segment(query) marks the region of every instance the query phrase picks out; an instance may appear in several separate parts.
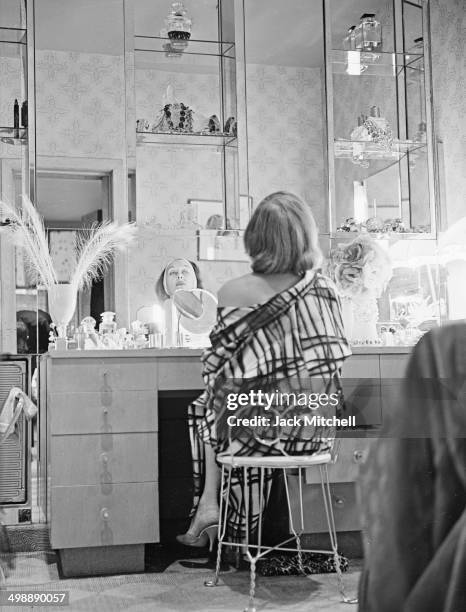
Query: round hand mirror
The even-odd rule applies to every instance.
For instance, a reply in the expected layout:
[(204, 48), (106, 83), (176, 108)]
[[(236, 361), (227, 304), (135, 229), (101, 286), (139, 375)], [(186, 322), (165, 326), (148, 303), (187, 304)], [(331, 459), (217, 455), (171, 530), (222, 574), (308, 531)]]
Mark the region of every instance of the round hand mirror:
[(216, 320), (217, 300), (215, 296), (209, 292), (203, 289), (183, 290), (184, 289), (175, 291), (173, 297), (173, 301), (180, 315), (180, 325), (187, 331), (194, 334), (204, 334), (210, 332)]

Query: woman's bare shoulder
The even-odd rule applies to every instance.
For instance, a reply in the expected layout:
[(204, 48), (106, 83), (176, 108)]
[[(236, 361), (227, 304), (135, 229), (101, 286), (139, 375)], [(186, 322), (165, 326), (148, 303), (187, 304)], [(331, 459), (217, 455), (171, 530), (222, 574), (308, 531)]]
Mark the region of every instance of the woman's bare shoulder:
[(227, 306), (238, 307), (253, 305), (255, 297), (257, 290), (257, 280), (253, 274), (250, 273), (228, 281), (219, 289), (217, 296), (219, 306)]

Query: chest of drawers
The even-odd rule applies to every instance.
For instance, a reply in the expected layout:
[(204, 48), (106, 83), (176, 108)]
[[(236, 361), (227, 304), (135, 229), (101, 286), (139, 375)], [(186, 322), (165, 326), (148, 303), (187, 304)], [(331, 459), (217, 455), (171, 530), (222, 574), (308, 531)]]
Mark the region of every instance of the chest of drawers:
[(159, 541), (158, 470), (157, 360), (146, 357), (126, 356), (122, 352), (106, 356), (90, 354), (73, 358), (73, 354), (47, 356), (42, 361), (41, 392), (46, 397), (47, 413), (48, 500), (51, 547), (59, 551), (62, 572), (65, 576), (87, 574), (144, 571), (144, 543)]

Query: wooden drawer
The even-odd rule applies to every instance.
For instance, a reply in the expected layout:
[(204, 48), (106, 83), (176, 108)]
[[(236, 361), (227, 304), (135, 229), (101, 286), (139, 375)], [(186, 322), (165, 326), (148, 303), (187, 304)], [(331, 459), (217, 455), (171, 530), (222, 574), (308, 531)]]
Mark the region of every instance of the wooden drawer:
[(406, 369), (410, 356), (410, 354), (380, 354), (380, 361), (381, 379), (400, 379), (404, 377)]
[(157, 433), (127, 433), (123, 434), (54, 436), (50, 439), (50, 454), (52, 465), (52, 486), (81, 485), (100, 485), (102, 493), (110, 491), (115, 483), (130, 482), (150, 482), (158, 480), (158, 458)]
[(104, 360), (90, 357), (85, 359), (81, 358), (74, 359), (70, 358), (59, 360), (51, 360), (53, 364), (48, 363), (49, 373), (49, 382), (51, 374), (53, 379), (50, 390), (55, 393), (86, 390), (107, 393), (113, 391), (128, 390), (155, 389), (157, 385), (157, 364), (154, 358), (150, 361), (142, 359), (121, 357)]
[(51, 545), (53, 549), (133, 544), (155, 542), (159, 541), (158, 506), (158, 486), (156, 482), (134, 483), (115, 484), (110, 494), (102, 494), (100, 486), (51, 487)]
[(48, 395), (48, 411), (51, 434), (115, 433), (119, 432), (158, 431), (157, 400), (157, 391), (153, 390), (106, 392), (81, 392), (59, 393), (53, 392)]
[[(337, 441), (339, 444), (337, 460), (335, 463), (328, 466), (329, 478), (331, 483), (347, 483), (355, 481), (358, 478), (361, 466), (366, 460), (371, 446), (375, 439), (353, 438), (344, 438)], [(318, 468), (307, 468), (305, 479), (307, 484), (320, 484), (320, 472)]]
[(201, 392), (205, 387), (202, 377), (202, 365), (199, 357), (167, 357), (160, 361), (158, 374), (159, 378), (158, 384), (160, 390), (192, 390), (199, 389)]
[(379, 354), (362, 355), (356, 354), (349, 357), (344, 363), (342, 369), (342, 374), (343, 378), (357, 379), (362, 378), (374, 378), (378, 379), (380, 377)]
[[(332, 504), (337, 531), (357, 531), (361, 529), (360, 511), (356, 497), (356, 485), (352, 483), (338, 483), (331, 486)], [(303, 485), (304, 533), (313, 533), (328, 532), (321, 486), (316, 484)], [(298, 477), (289, 476), (292, 513), (295, 526), (300, 527), (299, 497), (298, 492)]]

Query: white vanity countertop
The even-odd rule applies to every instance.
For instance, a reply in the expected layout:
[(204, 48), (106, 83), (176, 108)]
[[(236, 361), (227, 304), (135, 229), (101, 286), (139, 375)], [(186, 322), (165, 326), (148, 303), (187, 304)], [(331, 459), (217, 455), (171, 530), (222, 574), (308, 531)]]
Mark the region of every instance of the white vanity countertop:
[[(55, 350), (45, 354), (50, 358), (55, 359), (107, 358), (116, 358), (123, 357), (128, 358), (155, 357), (157, 358), (188, 357), (199, 361), (202, 354), (202, 349), (176, 348), (151, 348), (152, 349), (116, 350), (75, 350), (59, 351)], [(384, 354), (410, 354), (413, 348), (412, 346), (397, 346), (393, 347), (381, 346), (353, 346), (351, 348), (353, 355)]]
[(147, 349), (115, 350), (72, 350), (60, 351), (54, 350), (46, 353), (46, 356), (53, 359), (64, 359), (68, 358), (72, 359), (91, 358), (119, 358), (123, 357), (127, 358), (156, 357), (162, 358), (181, 357), (190, 357), (199, 360), (202, 353), (202, 349), (177, 348), (167, 348), (161, 349), (153, 348)]

